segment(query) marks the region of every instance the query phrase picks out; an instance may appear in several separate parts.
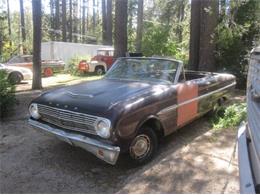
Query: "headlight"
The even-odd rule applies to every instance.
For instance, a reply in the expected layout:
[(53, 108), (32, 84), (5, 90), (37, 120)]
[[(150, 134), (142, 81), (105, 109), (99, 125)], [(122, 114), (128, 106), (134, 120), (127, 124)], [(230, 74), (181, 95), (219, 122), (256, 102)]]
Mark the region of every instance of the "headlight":
[(40, 117), (40, 115), (38, 111), (38, 107), (37, 104), (33, 103), (29, 106), (29, 110), (31, 117), (33, 117), (35, 119), (39, 119)]
[(104, 138), (109, 138), (110, 136), (110, 126), (111, 124), (109, 120), (105, 119), (100, 119), (96, 124), (96, 131), (98, 135)]

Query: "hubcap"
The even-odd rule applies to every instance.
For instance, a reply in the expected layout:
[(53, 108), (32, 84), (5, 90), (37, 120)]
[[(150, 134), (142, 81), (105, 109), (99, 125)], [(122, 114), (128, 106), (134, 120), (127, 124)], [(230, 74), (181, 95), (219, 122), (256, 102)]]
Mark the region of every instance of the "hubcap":
[(98, 75), (102, 75), (103, 71), (102, 69), (98, 69), (97, 72)]
[(151, 145), (150, 144), (150, 140), (148, 136), (143, 134), (142, 135), (138, 135), (133, 141), (130, 147), (130, 153), (133, 158), (138, 159), (144, 157), (150, 150)]

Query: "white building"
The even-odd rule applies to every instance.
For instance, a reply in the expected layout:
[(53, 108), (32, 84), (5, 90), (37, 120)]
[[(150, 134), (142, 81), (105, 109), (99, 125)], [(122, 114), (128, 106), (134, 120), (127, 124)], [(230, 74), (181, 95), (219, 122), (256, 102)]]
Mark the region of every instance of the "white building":
[(50, 42), (43, 42), (41, 45), (41, 55), (42, 59), (48, 60), (53, 59), (60, 59), (64, 61), (66, 64), (72, 57), (79, 56), (93, 56), (97, 54), (97, 50), (100, 48), (111, 48), (111, 46), (104, 45), (84, 44), (80, 43), (60, 42), (56, 42), (52, 41)]

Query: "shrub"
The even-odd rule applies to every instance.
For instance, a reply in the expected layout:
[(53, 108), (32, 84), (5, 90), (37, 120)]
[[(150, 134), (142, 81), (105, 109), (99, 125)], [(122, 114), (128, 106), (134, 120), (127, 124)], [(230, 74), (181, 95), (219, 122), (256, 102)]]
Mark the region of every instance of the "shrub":
[(8, 76), (6, 71), (0, 70), (0, 116), (1, 118), (5, 116), (13, 107), (16, 101), (15, 98), (15, 85), (11, 84), (8, 80), (7, 76)]
[(219, 129), (224, 128), (235, 127), (239, 125), (242, 121), (246, 119), (247, 114), (246, 109), (246, 103), (236, 103), (225, 108), (223, 107), (219, 108), (221, 109), (217, 112), (217, 116), (213, 119), (213, 125), (214, 129)]
[(91, 59), (91, 57), (89, 56), (75, 56), (71, 58), (68, 63), (68, 67), (67, 72), (71, 74), (72, 75), (80, 76), (78, 75), (82, 74), (78, 71), (78, 65), (81, 60), (83, 60), (90, 61)]

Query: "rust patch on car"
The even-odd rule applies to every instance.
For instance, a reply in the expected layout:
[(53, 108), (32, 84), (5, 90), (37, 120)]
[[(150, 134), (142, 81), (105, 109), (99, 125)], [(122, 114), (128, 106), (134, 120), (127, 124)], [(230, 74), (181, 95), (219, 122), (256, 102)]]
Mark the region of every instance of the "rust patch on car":
[[(181, 126), (190, 121), (196, 117), (198, 113), (198, 100), (195, 100), (191, 102), (183, 105), (180, 105), (177, 109), (177, 126)], [(198, 97), (198, 85), (194, 83), (190, 82), (185, 82), (187, 83), (178, 84), (177, 87), (177, 103), (178, 105), (187, 101), (195, 98)]]

